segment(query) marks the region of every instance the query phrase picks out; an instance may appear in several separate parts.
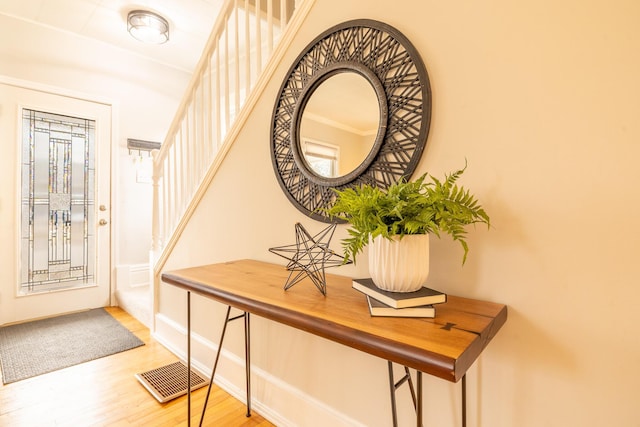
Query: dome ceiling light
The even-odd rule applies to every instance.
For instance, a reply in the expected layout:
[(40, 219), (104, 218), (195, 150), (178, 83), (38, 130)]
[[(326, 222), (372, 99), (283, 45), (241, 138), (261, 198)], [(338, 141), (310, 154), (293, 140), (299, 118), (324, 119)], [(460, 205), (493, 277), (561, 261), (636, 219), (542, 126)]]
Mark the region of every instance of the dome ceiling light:
[(137, 40), (148, 43), (162, 44), (169, 40), (169, 24), (167, 20), (158, 14), (149, 11), (141, 10), (135, 10), (128, 13), (127, 21), (127, 28), (129, 33)]

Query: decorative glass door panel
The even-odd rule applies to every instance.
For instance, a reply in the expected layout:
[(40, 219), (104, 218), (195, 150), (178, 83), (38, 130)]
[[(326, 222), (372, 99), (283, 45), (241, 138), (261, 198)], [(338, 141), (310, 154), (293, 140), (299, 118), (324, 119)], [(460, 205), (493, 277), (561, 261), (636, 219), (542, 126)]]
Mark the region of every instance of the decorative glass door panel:
[(24, 109), (22, 113), (21, 214), (21, 267), (20, 294), (29, 294), (94, 285), (96, 281), (95, 192), (95, 121), (86, 119)]

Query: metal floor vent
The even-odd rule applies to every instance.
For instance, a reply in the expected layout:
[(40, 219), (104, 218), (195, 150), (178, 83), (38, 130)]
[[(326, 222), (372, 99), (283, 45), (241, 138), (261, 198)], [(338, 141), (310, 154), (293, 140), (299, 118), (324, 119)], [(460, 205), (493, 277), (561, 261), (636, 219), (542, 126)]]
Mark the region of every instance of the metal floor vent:
[[(186, 378), (187, 367), (180, 361), (142, 373), (134, 375), (148, 391), (161, 403), (174, 399), (187, 393), (187, 376)], [(191, 391), (195, 390), (208, 384), (209, 382), (191, 369)]]

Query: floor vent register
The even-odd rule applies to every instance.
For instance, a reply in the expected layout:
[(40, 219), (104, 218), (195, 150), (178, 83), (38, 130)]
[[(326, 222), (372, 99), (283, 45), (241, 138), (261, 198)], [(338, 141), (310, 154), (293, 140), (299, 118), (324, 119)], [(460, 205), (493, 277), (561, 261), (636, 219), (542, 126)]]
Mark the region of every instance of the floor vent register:
[[(186, 377), (187, 367), (179, 361), (174, 363), (142, 373), (134, 375), (140, 382), (160, 403), (164, 403), (181, 396), (187, 394), (187, 375)], [(191, 391), (195, 390), (208, 384), (207, 380), (192, 370), (191, 371)]]

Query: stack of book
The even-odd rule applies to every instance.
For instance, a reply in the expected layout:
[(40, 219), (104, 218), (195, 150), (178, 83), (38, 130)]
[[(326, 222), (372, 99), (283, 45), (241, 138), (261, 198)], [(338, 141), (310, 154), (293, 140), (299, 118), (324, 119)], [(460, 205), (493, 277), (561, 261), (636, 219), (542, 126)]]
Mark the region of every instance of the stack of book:
[(435, 305), (446, 302), (447, 298), (446, 294), (436, 290), (425, 287), (413, 292), (391, 292), (379, 289), (369, 277), (362, 279), (354, 279), (352, 284), (353, 288), (363, 293), (367, 300), (370, 313), (373, 316), (402, 317), (419, 317), (434, 318), (436, 309)]

